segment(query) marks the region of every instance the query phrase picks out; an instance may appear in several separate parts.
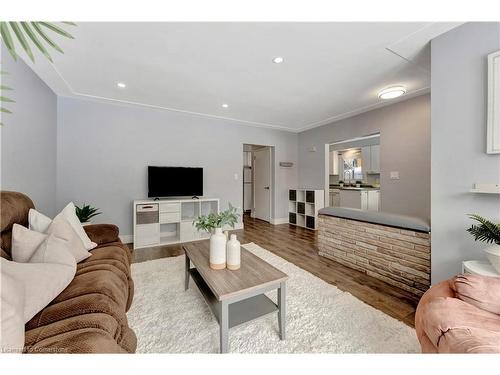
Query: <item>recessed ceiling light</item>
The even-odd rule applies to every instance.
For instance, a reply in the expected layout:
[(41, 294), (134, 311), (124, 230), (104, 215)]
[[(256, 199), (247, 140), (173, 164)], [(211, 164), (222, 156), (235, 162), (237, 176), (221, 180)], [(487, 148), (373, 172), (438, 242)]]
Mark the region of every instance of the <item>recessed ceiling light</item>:
[(223, 108), (228, 108), (229, 106), (229, 105), (225, 103), (223, 104), (222, 105)]
[(283, 62), (284, 60), (284, 58), (282, 57), (276, 57), (272, 60), (273, 62), (274, 63), (279, 64)]
[(390, 87), (383, 90), (378, 93), (378, 97), (385, 100), (389, 99), (393, 99), (403, 95), (406, 93), (406, 87), (402, 86), (392, 86), (394, 87)]
[(118, 82), (117, 85), (119, 88), (126, 88), (126, 84), (121, 82)]

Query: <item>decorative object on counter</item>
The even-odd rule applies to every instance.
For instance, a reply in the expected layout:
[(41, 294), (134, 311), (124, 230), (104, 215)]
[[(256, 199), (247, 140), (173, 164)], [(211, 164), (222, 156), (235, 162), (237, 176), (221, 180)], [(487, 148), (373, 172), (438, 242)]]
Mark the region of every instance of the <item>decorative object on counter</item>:
[(227, 268), (230, 270), (237, 270), (240, 268), (241, 256), (241, 250), (240, 243), (237, 239), (237, 237), (235, 234), (231, 234), (230, 239), (227, 243), (226, 248), (226, 258)]
[(86, 225), (91, 224), (90, 219), (102, 213), (98, 211), (99, 209), (86, 204), (85, 204), (80, 207), (76, 206), (75, 207), (75, 212), (82, 225)]
[(358, 180), (355, 182), (356, 187), (359, 188), (361, 187), (362, 183), (362, 181)]
[(195, 227), (199, 230), (204, 230), (211, 233), (210, 242), (210, 267), (213, 269), (222, 269), (226, 268), (226, 245), (227, 239), (221, 229), (225, 226), (231, 226), (233, 229), (240, 215), (235, 211), (238, 210), (229, 203), (229, 208), (226, 210), (218, 214), (214, 213), (210, 213), (209, 215), (201, 215), (194, 221)]
[(226, 230), (223, 232), (226, 238), (226, 241), (229, 240), (229, 232), (230, 231)]
[(339, 185), (340, 187), (344, 187), (344, 181), (343, 180), (339, 180)]
[(470, 214), (469, 217), (479, 223), (479, 225), (474, 224), (466, 231), (473, 235), (475, 240), (485, 242), (489, 244), (492, 243), (494, 244), (484, 249), (488, 259), (496, 271), (500, 272), (500, 223), (495, 223), (477, 214)]

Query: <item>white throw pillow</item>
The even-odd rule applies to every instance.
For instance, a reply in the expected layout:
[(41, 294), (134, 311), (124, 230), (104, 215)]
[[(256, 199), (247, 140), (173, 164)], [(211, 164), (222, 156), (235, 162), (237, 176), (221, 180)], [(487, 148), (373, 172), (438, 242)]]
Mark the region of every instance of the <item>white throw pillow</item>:
[(29, 212), (28, 218), (29, 224), (29, 229), (30, 229), (37, 232), (44, 233), (46, 232), (48, 228), (52, 221), (52, 219), (42, 214), (34, 209), (30, 209)]
[(24, 346), (25, 336), (24, 308), (25, 300), (25, 295), (24, 284), (16, 280), (2, 271), (0, 277), (0, 295), (1, 293), (0, 306), (0, 352), (5, 353), (21, 353)]
[[(20, 263), (0, 258), (0, 267), (3, 281), (5, 275), (15, 280), (16, 283), (24, 286), (24, 296), (23, 323), (26, 323), (34, 316), (45, 307), (65, 289), (74, 278), (76, 271), (76, 262), (74, 257), (70, 254), (67, 242), (50, 234), (45, 241), (37, 249), (28, 263)], [(43, 261), (56, 262), (58, 263), (38, 263)]]
[(47, 230), (47, 234), (53, 234), (54, 236), (67, 241), (67, 247), (72, 255), (73, 255), (77, 263), (91, 256), (91, 253), (88, 252), (84, 246), (81, 240), (68, 221), (62, 216), (58, 215), (52, 222)]
[(62, 215), (70, 224), (82, 241), (86, 250), (90, 250), (98, 246), (96, 243), (92, 242), (86, 233), (81, 223), (76, 214), (76, 208), (73, 202), (70, 202), (61, 212), (59, 215)]
[(46, 239), (48, 235), (32, 230), (28, 229), (23, 226), (18, 224), (14, 224), (12, 230), (12, 242), (11, 248), (12, 260), (16, 262), (26, 263), (32, 257), (36, 250)]
[(50, 233), (47, 237), (37, 249), (29, 260), (29, 263), (48, 263), (59, 264), (68, 266), (72, 267), (76, 267), (76, 260), (73, 255), (69, 249), (69, 245), (68, 241), (57, 237)]
[[(69, 223), (78, 236), (81, 240), (86, 250), (90, 250), (98, 246), (96, 243), (92, 242), (86, 233), (76, 214), (76, 209), (74, 204), (71, 202), (56, 216), (63, 216)], [(29, 228), (42, 233), (46, 233), (48, 228), (51, 223), (51, 219), (37, 211), (33, 209), (30, 209), (29, 214)]]

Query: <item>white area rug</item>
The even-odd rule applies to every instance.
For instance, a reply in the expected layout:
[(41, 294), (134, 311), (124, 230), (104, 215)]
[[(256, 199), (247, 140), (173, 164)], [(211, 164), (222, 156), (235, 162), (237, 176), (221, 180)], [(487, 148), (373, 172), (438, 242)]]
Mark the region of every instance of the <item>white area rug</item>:
[[(287, 283), (287, 340), (279, 341), (277, 314), (273, 314), (231, 329), (229, 334), (230, 352), (253, 353), (410, 353), (420, 352), (415, 330), (362, 302), (348, 293), (344, 292), (255, 244), (251, 243), (242, 246), (289, 275)], [(219, 325), (192, 280), (188, 291), (184, 291), (184, 255), (140, 263), (132, 265), (132, 274), (135, 284), (135, 295), (133, 304), (128, 314), (129, 324), (138, 336), (138, 353), (217, 353), (219, 349)], [(276, 291), (266, 294), (276, 302)]]

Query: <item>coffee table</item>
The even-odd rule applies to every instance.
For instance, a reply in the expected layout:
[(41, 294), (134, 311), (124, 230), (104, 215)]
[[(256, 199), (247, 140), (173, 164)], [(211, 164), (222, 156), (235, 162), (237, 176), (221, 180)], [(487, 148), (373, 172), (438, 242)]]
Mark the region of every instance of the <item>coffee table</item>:
[[(209, 245), (208, 241), (190, 243), (183, 246), (186, 256), (185, 267), (185, 291), (189, 288), (190, 277), (194, 281), (220, 325), (220, 353), (227, 353), (229, 349), (229, 329), (277, 311), (278, 313), (279, 335), (281, 340), (285, 340), (286, 296), (286, 285), (287, 275), (242, 247), (241, 252), (241, 269), (233, 271), (227, 269), (219, 270), (214, 270), (209, 267)], [(263, 293), (277, 289), (277, 305)]]

